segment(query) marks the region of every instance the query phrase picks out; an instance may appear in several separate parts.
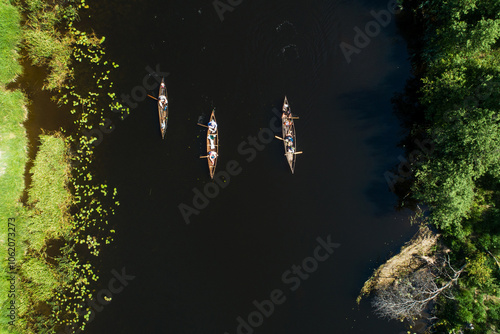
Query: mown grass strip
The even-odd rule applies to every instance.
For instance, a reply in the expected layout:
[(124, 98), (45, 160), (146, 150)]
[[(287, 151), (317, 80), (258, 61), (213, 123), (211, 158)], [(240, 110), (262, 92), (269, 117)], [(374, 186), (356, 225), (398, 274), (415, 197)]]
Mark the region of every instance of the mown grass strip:
[[(2, 312), (0, 316), (0, 333), (17, 333), (12, 329), (8, 328), (8, 323), (11, 319), (7, 318), (6, 305), (9, 300), (10, 283), (6, 279), (7, 240), (8, 218), (16, 218), (16, 226), (19, 225), (23, 210), (20, 200), (24, 189), (24, 173), (27, 160), (27, 145), (28, 141), (23, 123), (26, 118), (25, 98), (21, 92), (7, 90), (6, 86), (16, 78), (21, 73), (22, 69), (18, 61), (18, 49), (21, 39), (20, 15), (17, 9), (6, 0), (0, 0), (0, 65), (0, 115), (0, 257), (1, 261), (0, 294), (0, 308)], [(15, 249), (18, 262), (22, 253), (19, 249)], [(15, 246), (21, 246), (17, 242)]]

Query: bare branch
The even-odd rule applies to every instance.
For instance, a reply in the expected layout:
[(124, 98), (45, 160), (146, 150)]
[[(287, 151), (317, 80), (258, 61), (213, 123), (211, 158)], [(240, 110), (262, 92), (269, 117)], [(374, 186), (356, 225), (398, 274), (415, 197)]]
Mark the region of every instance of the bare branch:
[[(451, 265), (448, 256), (437, 261), (422, 269), (412, 272), (405, 277), (397, 280), (387, 288), (379, 290), (373, 300), (372, 304), (375, 309), (375, 313), (382, 317), (393, 319), (412, 319), (420, 316), (427, 306), (430, 301), (434, 300), (442, 293), (447, 298), (454, 298), (449, 289), (458, 279), (467, 265), (462, 266), (459, 270), (455, 270)], [(443, 285), (438, 285), (437, 280), (447, 276), (449, 280)]]

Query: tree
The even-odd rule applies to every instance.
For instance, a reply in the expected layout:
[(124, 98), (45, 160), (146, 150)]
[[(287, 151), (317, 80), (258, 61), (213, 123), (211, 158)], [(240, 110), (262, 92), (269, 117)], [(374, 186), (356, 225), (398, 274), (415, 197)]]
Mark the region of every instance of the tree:
[[(452, 285), (458, 280), (466, 265), (462, 266), (460, 270), (455, 270), (450, 264), (448, 258), (441, 260), (442, 264), (430, 263), (426, 267), (410, 273), (406, 276), (397, 280), (387, 288), (379, 290), (373, 300), (372, 305), (375, 309), (375, 313), (381, 317), (398, 320), (403, 319), (411, 320), (420, 316), (430, 302), (434, 300), (443, 293), (449, 298), (453, 298), (450, 292)], [(448, 281), (444, 284), (438, 283), (443, 279)]]

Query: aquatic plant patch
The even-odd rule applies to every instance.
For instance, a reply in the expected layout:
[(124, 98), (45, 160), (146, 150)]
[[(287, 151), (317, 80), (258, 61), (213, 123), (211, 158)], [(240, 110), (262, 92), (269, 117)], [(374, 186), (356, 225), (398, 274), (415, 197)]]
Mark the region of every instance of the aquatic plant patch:
[[(115, 99), (110, 104), (112, 112), (121, 112), (122, 114), (120, 119), (123, 121), (130, 115), (130, 111), (136, 108), (138, 104), (146, 99), (148, 95), (148, 91), (156, 90), (161, 82), (161, 78), (168, 78), (169, 72), (160, 72), (160, 64), (157, 64), (154, 71), (149, 65), (144, 68), (148, 73), (143, 77), (142, 84), (134, 87), (129, 94), (122, 93), (119, 100), (114, 94), (109, 95)], [(83, 134), (90, 140), (92, 140), (92, 145), (97, 146), (101, 144), (104, 138), (104, 135), (112, 133), (116, 127), (112, 120), (108, 118), (104, 118), (100, 121), (98, 126), (92, 126), (90, 129), (86, 128), (82, 130)], [(123, 106), (122, 103), (128, 107)]]
[[(93, 297), (88, 299), (78, 307), (76, 312), (83, 318), (86, 325), (92, 322), (95, 318), (97, 313), (103, 312), (105, 306), (111, 303), (114, 296), (120, 293), (128, 286), (129, 282), (135, 279), (135, 276), (129, 274), (128, 275), (124, 266), (119, 273), (116, 269), (111, 270), (113, 277), (108, 281), (107, 288), (103, 288), (96, 293)], [(81, 333), (84, 326), (66, 325), (64, 329), (59, 330), (57, 334), (76, 334)]]

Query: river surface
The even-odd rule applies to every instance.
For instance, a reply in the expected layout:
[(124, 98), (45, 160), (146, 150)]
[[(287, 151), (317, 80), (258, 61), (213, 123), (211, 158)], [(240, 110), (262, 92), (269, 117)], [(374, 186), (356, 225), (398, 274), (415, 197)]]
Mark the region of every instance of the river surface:
[[(115, 243), (102, 254), (102, 279), (105, 286), (114, 269), (136, 277), (89, 323), (88, 334), (124, 333), (221, 334), (247, 333), (288, 334), (400, 333), (406, 329), (401, 323), (377, 319), (366, 300), (358, 307), (355, 300), (364, 282), (376, 267), (413, 235), (406, 212), (395, 211), (396, 198), (389, 190), (382, 173), (398, 164), (398, 143), (404, 134), (389, 102), (411, 76), (406, 43), (398, 32), (395, 15), (389, 15), (390, 24), (372, 32), (371, 40), (351, 56), (349, 64), (339, 45), (342, 41), (354, 46), (355, 27), (364, 31), (367, 23), (375, 20), (369, 11), (387, 9), (388, 1), (292, 0), (243, 1), (219, 17), (211, 0), (97, 1), (89, 1), (91, 18), (81, 22), (92, 27), (98, 35), (105, 35), (108, 55), (120, 64), (115, 89), (121, 94), (135, 95), (137, 102), (124, 120), (113, 114), (114, 131), (104, 136), (96, 151), (99, 178), (118, 188), (121, 205), (110, 222), (116, 231)], [(196, 125), (197, 121), (205, 122), (214, 106), (220, 130), (220, 157), (218, 171), (225, 171), (229, 161), (236, 161), (239, 169), (198, 214), (191, 215), (187, 224), (178, 207), (183, 204), (193, 207), (194, 188), (202, 191), (210, 181), (205, 154), (205, 129)], [(256, 136), (276, 118), (272, 108), (279, 109), (286, 94), (296, 119), (298, 154), (295, 175), (290, 173), (280, 140), (260, 142), (255, 156), (249, 152), (248, 136)], [(157, 76), (148, 74), (147, 66), (165, 73), (169, 97), (170, 116), (166, 139), (161, 141), (155, 100), (139, 98), (144, 77), (152, 84)], [(267, 300), (281, 292), (278, 302), (261, 319), (253, 302)], [(321, 249), (321, 261), (312, 260), (320, 239), (337, 244), (332, 255)], [(309, 273), (291, 274), (292, 266), (306, 264)], [(256, 327), (238, 330), (238, 316)], [(157, 96), (157, 88), (147, 92)]]

